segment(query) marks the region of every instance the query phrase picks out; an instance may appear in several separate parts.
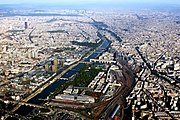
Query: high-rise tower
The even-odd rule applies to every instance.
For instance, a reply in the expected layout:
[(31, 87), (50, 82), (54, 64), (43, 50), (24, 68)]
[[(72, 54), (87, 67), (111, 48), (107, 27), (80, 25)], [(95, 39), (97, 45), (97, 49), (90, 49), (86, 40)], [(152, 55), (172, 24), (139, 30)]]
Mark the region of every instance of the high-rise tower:
[(28, 27), (28, 23), (26, 21), (25, 23), (25, 29), (29, 28)]

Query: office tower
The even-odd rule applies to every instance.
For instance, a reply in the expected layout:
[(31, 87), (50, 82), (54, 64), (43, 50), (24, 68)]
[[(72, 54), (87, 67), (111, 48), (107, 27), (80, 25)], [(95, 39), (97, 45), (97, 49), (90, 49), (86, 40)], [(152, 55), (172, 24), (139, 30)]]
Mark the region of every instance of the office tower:
[(63, 67), (64, 63), (63, 61), (60, 61), (60, 66)]
[(58, 60), (56, 59), (54, 59), (54, 64), (52, 64), (57, 66), (58, 64)]
[(57, 72), (57, 65), (52, 65), (52, 72)]
[(47, 64), (45, 64), (45, 71), (48, 71), (49, 69), (49, 65)]
[(26, 21), (25, 23), (25, 29), (29, 28), (28, 27), (28, 23)]

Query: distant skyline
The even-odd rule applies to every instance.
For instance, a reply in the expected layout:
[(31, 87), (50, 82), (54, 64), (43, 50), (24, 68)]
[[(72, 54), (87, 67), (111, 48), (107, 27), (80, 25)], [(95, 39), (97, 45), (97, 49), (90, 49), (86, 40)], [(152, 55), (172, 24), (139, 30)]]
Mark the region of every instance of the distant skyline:
[(32, 4), (45, 4), (49, 3), (54, 4), (58, 3), (59, 4), (69, 4), (71, 5), (76, 4), (74, 5), (81, 4), (79, 5), (86, 4), (113, 4), (128, 3), (145, 3), (160, 4), (176, 4), (180, 5), (180, 0), (0, 0), (0, 4), (21, 4), (25, 3)]

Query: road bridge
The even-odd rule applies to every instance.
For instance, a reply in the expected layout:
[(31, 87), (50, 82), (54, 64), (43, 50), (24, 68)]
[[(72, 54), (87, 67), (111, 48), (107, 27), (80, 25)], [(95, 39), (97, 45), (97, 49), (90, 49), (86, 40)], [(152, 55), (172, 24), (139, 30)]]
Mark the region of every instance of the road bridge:
[(111, 63), (115, 64), (116, 62), (117, 61), (110, 60), (106, 60), (94, 59), (90, 59), (90, 62), (96, 62), (100, 63), (113, 64)]
[(7, 100), (0, 99), (0, 101), (4, 102), (6, 104), (12, 103), (15, 104), (28, 106), (38, 108), (45, 108), (41, 105), (40, 105), (29, 103), (23, 101), (19, 101)]

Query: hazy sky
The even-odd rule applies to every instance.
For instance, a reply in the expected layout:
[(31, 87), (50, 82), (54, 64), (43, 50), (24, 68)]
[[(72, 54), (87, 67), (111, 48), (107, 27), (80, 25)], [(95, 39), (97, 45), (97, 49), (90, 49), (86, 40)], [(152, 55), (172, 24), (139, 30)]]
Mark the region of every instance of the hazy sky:
[(56, 3), (62, 4), (60, 3), (67, 4), (87, 4), (89, 3), (94, 4), (107, 3), (105, 4), (112, 3), (158, 3), (165, 4), (163, 3), (168, 4), (180, 4), (180, 0), (0, 0), (0, 4), (12, 4), (16, 3), (14, 4), (18, 3), (16, 4), (25, 3), (53, 3), (51, 4)]

